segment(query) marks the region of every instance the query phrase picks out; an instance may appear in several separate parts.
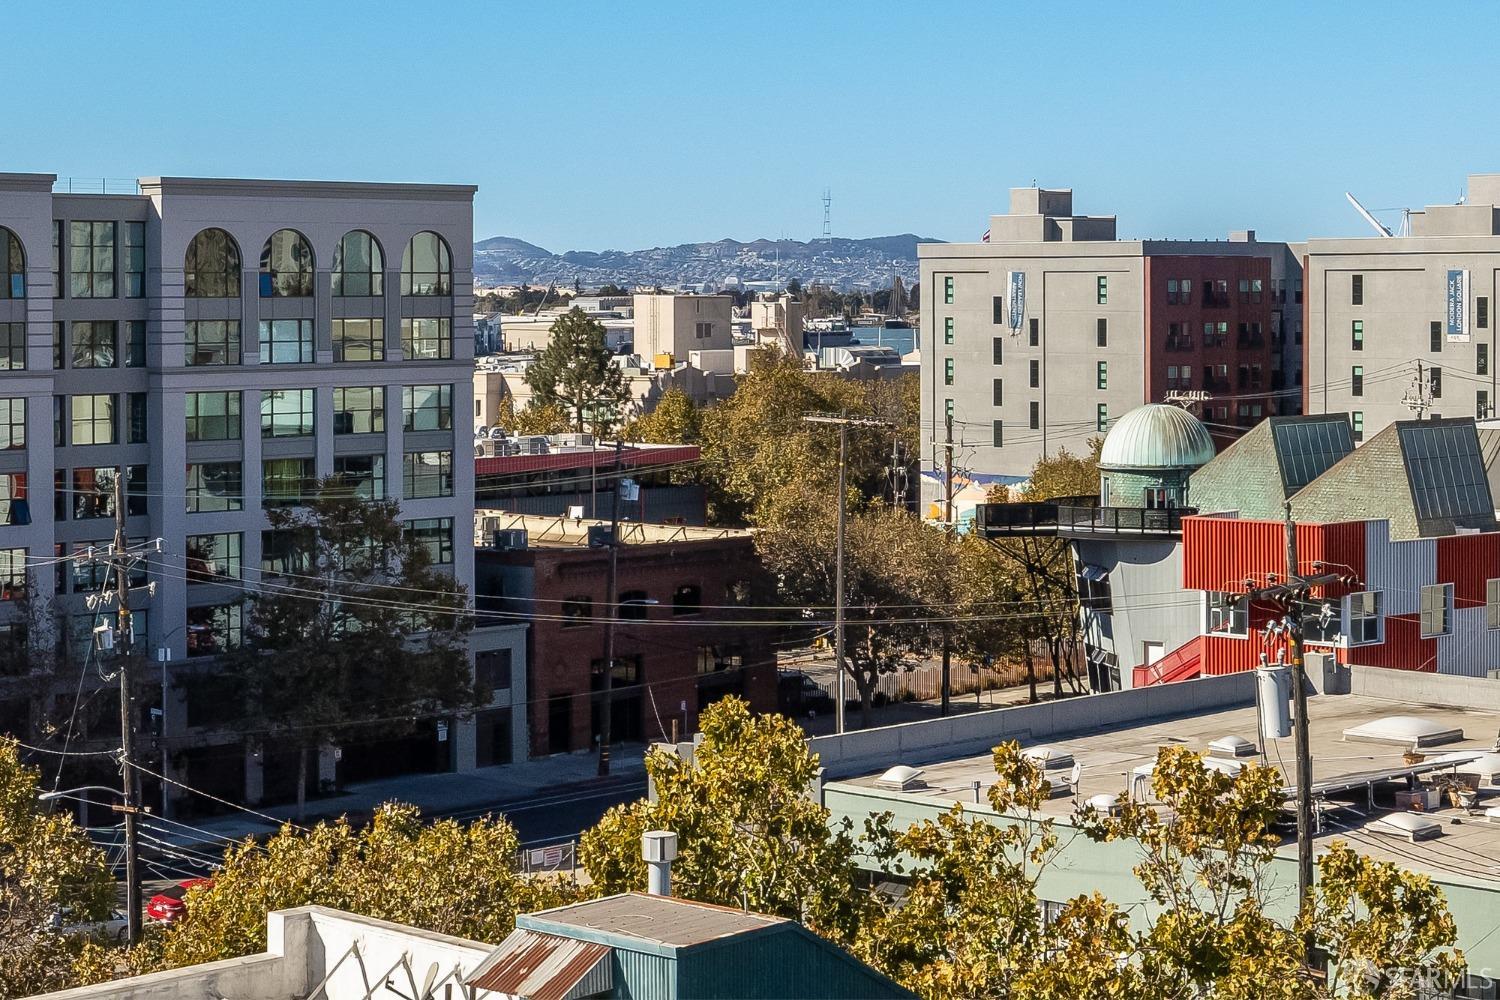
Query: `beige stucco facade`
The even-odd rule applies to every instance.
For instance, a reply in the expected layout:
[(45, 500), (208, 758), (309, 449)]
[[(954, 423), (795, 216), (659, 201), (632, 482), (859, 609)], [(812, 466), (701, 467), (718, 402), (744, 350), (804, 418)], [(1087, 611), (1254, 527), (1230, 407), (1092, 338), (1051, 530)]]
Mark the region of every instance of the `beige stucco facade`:
[(733, 300), (728, 296), (710, 295), (638, 294), (633, 299), (634, 326), (634, 353), (648, 359), (660, 354), (671, 354), (675, 359), (685, 360), (691, 351), (732, 349), (731, 321)]

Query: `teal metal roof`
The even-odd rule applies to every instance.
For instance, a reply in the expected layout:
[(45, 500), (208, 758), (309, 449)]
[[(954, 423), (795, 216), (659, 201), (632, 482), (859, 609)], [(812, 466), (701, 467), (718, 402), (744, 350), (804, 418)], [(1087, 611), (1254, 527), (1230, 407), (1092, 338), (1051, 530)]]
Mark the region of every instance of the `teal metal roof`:
[(1214, 458), (1216, 450), (1208, 431), (1198, 419), (1181, 407), (1167, 404), (1147, 404), (1125, 414), (1114, 423), (1105, 438), (1099, 462), (1100, 469), (1108, 470), (1165, 469), (1196, 469)]

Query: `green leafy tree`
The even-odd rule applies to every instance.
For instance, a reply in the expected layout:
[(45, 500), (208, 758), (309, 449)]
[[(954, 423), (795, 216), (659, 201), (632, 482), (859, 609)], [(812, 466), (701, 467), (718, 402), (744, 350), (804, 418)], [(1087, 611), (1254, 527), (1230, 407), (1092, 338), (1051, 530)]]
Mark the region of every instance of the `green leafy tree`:
[(101, 920), (108, 914), (115, 890), (103, 856), (65, 811), (46, 811), (39, 801), (39, 770), (23, 764), (17, 744), (10, 740), (0, 740), (0, 997), (11, 999), (72, 986), (72, 964), (81, 942), (50, 929), (55, 916), (73, 923)]
[(679, 445), (696, 443), (700, 437), (700, 408), (679, 388), (673, 387), (665, 392), (652, 410), (633, 418), (621, 433), (626, 440), (657, 444), (672, 444)]
[(799, 919), (837, 940), (847, 939), (856, 927), (863, 898), (856, 892), (853, 844), (845, 826), (831, 824), (829, 811), (807, 795), (819, 765), (796, 724), (778, 715), (752, 716), (745, 701), (730, 696), (705, 709), (700, 722), (703, 739), (689, 760), (656, 748), (648, 752), (645, 766), (656, 791), (655, 801), (642, 800), (613, 808), (580, 841), (580, 857), (597, 891), (603, 894), (645, 889), (648, 869), (641, 859), (641, 834), (654, 829), (673, 830), (679, 837), (678, 856), (672, 867), (673, 892), (687, 898)]
[(575, 431), (582, 432), (591, 425), (597, 431), (615, 424), (629, 398), (622, 371), (613, 361), (607, 347), (605, 327), (575, 307), (552, 324), (547, 347), (526, 370), (524, 378), (534, 395), (534, 403), (540, 406), (557, 406), (570, 415)]
[(476, 695), (465, 642), (471, 625), (464, 588), (433, 566), (431, 554), (419, 541), (404, 534), (397, 500), (362, 500), (338, 477), (322, 481), (306, 505), (267, 510), (269, 526), (289, 539), (299, 558), (300, 574), (283, 582), (270, 579), (247, 597), (245, 643), (227, 657), (231, 675), (241, 688), (252, 726), (268, 732), (277, 743), (298, 749), (297, 804), (302, 816), (311, 751), (357, 728), (362, 733), (403, 731), (417, 718), (474, 707)]

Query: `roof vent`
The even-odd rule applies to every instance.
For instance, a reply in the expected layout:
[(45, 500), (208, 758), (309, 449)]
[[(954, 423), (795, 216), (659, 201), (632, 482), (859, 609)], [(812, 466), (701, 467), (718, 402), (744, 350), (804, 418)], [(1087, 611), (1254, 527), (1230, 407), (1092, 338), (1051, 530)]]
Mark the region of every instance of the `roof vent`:
[(1424, 748), (1463, 740), (1462, 729), (1451, 728), (1438, 721), (1414, 716), (1390, 716), (1377, 719), (1343, 731), (1343, 738), (1349, 741), (1386, 744), (1409, 747)]
[(1259, 751), (1257, 746), (1251, 741), (1239, 736), (1230, 735), (1222, 737), (1209, 743), (1209, 751), (1218, 755), (1234, 758), (1256, 756)]
[(907, 791), (926, 788), (926, 782), (921, 778), (925, 771), (904, 765), (899, 765), (889, 769), (876, 779), (875, 783), (877, 787), (902, 791)]
[(1382, 833), (1402, 837), (1414, 842), (1436, 838), (1442, 834), (1442, 825), (1437, 821), (1429, 817), (1407, 812), (1398, 812), (1381, 817), (1371, 824), (1371, 829)]
[(1074, 765), (1074, 757), (1070, 752), (1058, 748), (1047, 746), (1038, 746), (1023, 750), (1023, 756), (1040, 767), (1045, 771), (1069, 769)]
[(1202, 760), (1203, 765), (1208, 769), (1218, 771), (1231, 777), (1237, 777), (1244, 768), (1244, 764), (1240, 761), (1235, 759), (1227, 759), (1210, 756), (1205, 756)]
[(1111, 815), (1119, 810), (1119, 796), (1111, 793), (1101, 793), (1090, 797), (1085, 803), (1085, 808)]

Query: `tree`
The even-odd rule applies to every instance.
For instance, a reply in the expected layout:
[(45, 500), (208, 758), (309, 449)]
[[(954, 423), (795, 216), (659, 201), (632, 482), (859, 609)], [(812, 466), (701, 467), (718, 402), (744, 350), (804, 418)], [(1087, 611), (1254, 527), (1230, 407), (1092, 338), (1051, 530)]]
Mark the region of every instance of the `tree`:
[(752, 716), (745, 701), (730, 696), (712, 704), (701, 716), (702, 741), (688, 760), (658, 748), (648, 752), (646, 766), (656, 797), (613, 808), (580, 840), (580, 858), (599, 894), (645, 889), (648, 874), (641, 858), (641, 835), (648, 830), (670, 830), (678, 834), (678, 855), (672, 869), (673, 893), (687, 898), (798, 919), (832, 938), (846, 941), (857, 925), (862, 898), (856, 891), (853, 843), (845, 824), (831, 824), (829, 811), (807, 795), (819, 765), (796, 724), (779, 715)]
[(569, 413), (557, 404), (539, 404), (533, 398), (518, 413), (514, 407), (514, 398), (506, 395), (496, 416), (496, 424), (512, 435), (548, 435), (566, 433), (571, 429), (571, 418)]
[(39, 770), (23, 764), (16, 742), (0, 739), (0, 998), (21, 997), (71, 986), (71, 967), (79, 942), (48, 929), (54, 917), (64, 915), (69, 922), (101, 921), (108, 914), (115, 890), (101, 851), (94, 847), (66, 810), (44, 812), (39, 801)]
[(1097, 497), (1099, 490), (1098, 460), (1103, 444), (1102, 437), (1093, 437), (1087, 442), (1090, 452), (1088, 456), (1073, 455), (1067, 448), (1062, 448), (1054, 455), (1041, 457), (1034, 465), (1022, 494), (1022, 501), (1037, 502), (1060, 497), (1086, 496)]
[(695, 444), (700, 438), (700, 409), (680, 388), (674, 387), (667, 390), (651, 411), (633, 418), (622, 431), (622, 436), (627, 440), (658, 444)]
[(629, 398), (622, 370), (614, 363), (607, 347), (603, 324), (574, 308), (552, 323), (547, 347), (526, 370), (523, 378), (534, 393), (533, 403), (540, 406), (558, 406), (571, 416), (575, 430), (581, 433), (590, 425), (599, 430), (616, 422)]
[(361, 732), (403, 731), (416, 719), (475, 706), (476, 696), (465, 640), (472, 625), (463, 588), (433, 566), (431, 554), (419, 539), (404, 534), (397, 500), (361, 500), (342, 479), (334, 477), (319, 483), (315, 494), (304, 506), (271, 508), (266, 514), (271, 528), (289, 541), (299, 560), (300, 574), (285, 582), (268, 580), (246, 599), (249, 618), (244, 645), (228, 654), (229, 673), (242, 688), (252, 724), (299, 752), (297, 787), (298, 817), (303, 814), (310, 751), (358, 727)]

